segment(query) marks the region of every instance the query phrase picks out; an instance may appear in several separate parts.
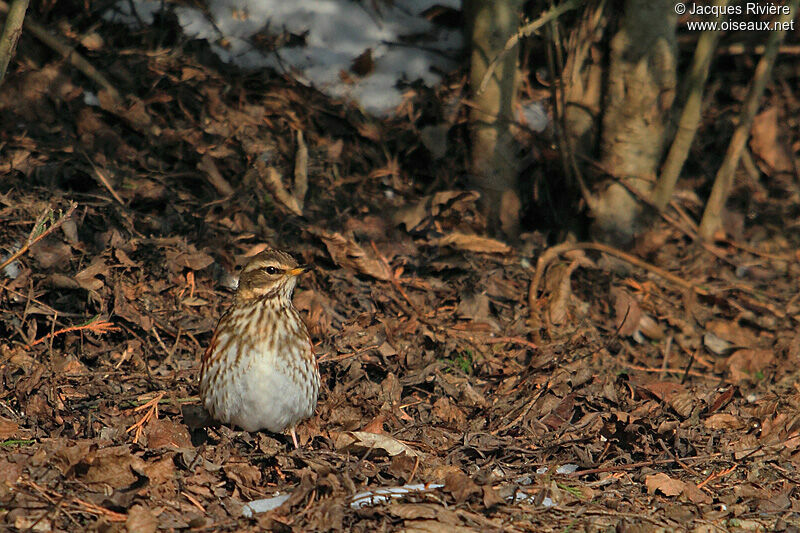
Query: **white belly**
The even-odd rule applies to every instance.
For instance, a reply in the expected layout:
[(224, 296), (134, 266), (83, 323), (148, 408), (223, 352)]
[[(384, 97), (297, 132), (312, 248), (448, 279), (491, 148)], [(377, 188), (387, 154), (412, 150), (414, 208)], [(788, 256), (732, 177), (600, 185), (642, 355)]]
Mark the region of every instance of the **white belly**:
[[(279, 432), (312, 415), (316, 404), (319, 385), (319, 376), (309, 347), (308, 356), (295, 361), (301, 364), (288, 368), (284, 358), (265, 350), (250, 350), (250, 357), (235, 353), (235, 347), (231, 345), (228, 353), (218, 358), (207, 368), (200, 385), (204, 406), (214, 419), (224, 423), (236, 425), (248, 431), (264, 429), (274, 432)], [(219, 346), (226, 346), (225, 338), (220, 338)]]

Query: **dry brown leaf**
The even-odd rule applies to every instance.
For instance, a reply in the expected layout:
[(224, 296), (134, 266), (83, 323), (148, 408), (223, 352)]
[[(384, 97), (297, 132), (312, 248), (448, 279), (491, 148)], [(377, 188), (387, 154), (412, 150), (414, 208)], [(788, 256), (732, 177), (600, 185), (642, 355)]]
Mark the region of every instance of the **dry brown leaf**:
[(445, 479), (445, 489), (453, 495), (457, 503), (463, 503), (473, 495), (478, 495), (482, 493), (481, 488), (468, 476), (462, 472), (458, 471), (447, 472)]
[(735, 347), (744, 348), (752, 348), (756, 347), (757, 343), (755, 332), (751, 329), (740, 326), (734, 322), (725, 320), (711, 320), (705, 326), (708, 331), (720, 339), (726, 341)]
[(104, 284), (102, 280), (96, 277), (98, 276), (107, 274), (109, 270), (102, 256), (96, 256), (94, 260), (89, 265), (74, 276), (75, 281), (83, 288), (87, 290), (92, 290), (96, 291), (102, 288)]
[(447, 423), (451, 424), (455, 427), (462, 427), (462, 425), (466, 423), (466, 413), (457, 406), (450, 402), (450, 400), (446, 397), (441, 397), (433, 404), (433, 412), (434, 416)]
[(387, 417), (383, 414), (378, 414), (377, 416), (362, 428), (362, 431), (370, 433), (381, 434), (385, 431), (383, 427)]
[(257, 487), (261, 481), (261, 472), (259, 468), (248, 463), (227, 463), (223, 469), (227, 477), (241, 486), (250, 487)]
[(150, 509), (138, 504), (131, 507), (128, 511), (126, 522), (127, 531), (131, 533), (156, 533), (158, 524), (157, 518)]
[(346, 238), (339, 233), (332, 233), (315, 227), (311, 232), (318, 236), (324, 243), (333, 260), (340, 266), (353, 269), (360, 273), (368, 275), (376, 279), (387, 281), (392, 278), (392, 274), (388, 266), (383, 262), (375, 258), (355, 242)]
[(489, 300), (487, 295), (482, 293), (478, 294), (472, 294), (466, 293), (461, 296), (456, 312), (459, 317), (473, 320), (486, 322), (490, 319)]
[(436, 520), (406, 520), (404, 529), (400, 530), (404, 533), (475, 533), (480, 530), (461, 525), (456, 525), (452, 523), (446, 523)]
[(641, 386), (658, 399), (665, 402), (670, 402), (677, 394), (681, 393), (686, 389), (682, 384), (665, 381), (654, 381)]
[(657, 490), (669, 497), (678, 496), (684, 491), (685, 486), (684, 482), (670, 477), (664, 473), (657, 473), (657, 474), (646, 476), (645, 482), (648, 494), (654, 494)]
[(192, 444), (188, 429), (185, 425), (173, 421), (167, 418), (151, 419), (145, 428), (145, 435), (147, 439), (147, 446), (152, 449), (163, 448), (191, 448)]
[(774, 359), (774, 354), (772, 350), (764, 349), (742, 349), (736, 351), (725, 360), (725, 366), (727, 366), (734, 381), (738, 381), (749, 380), (756, 381), (763, 378), (761, 373), (767, 369)]
[(49, 269), (57, 266), (59, 270), (64, 270), (64, 267), (68, 266), (72, 256), (71, 247), (65, 243), (60, 241), (55, 241), (51, 238), (47, 238), (30, 247), (30, 253), (36, 260), (39, 266), (44, 269)]
[(564, 324), (569, 318), (569, 305), (572, 299), (571, 280), (571, 275), (579, 265), (579, 261), (575, 260), (569, 266), (557, 265), (555, 268), (548, 270), (546, 283), (547, 287), (551, 288), (546, 310), (545, 311), (549, 324), (556, 326)]
[(298, 216), (302, 216), (302, 208), (296, 197), (289, 192), (288, 188), (284, 185), (281, 174), (272, 166), (267, 166), (262, 160), (257, 160), (256, 165), (256, 170), (257, 174), (262, 180), (265, 185), (273, 195), (276, 200), (287, 208), (293, 213)]
[(111, 446), (113, 447), (99, 449), (86, 460), (89, 465), (83, 480), (89, 483), (106, 483), (115, 488), (124, 488), (132, 484), (137, 478), (133, 471), (142, 472), (145, 464), (143, 460), (132, 454), (128, 446)]
[(177, 272), (187, 268), (194, 270), (201, 270), (212, 264), (214, 261), (213, 257), (203, 252), (197, 251), (194, 245), (189, 244), (185, 250), (167, 249), (165, 253), (168, 268), (173, 272)]
[(481, 253), (492, 253), (505, 254), (511, 251), (511, 247), (502, 242), (492, 238), (458, 232), (454, 232), (435, 241), (434, 244), (440, 246), (450, 246), (456, 249)]
[(685, 482), (683, 494), (688, 500), (697, 505), (704, 504), (709, 504), (713, 502), (711, 496), (699, 489), (695, 483), (689, 482)]
[(437, 517), (440, 512), (447, 511), (443, 506), (432, 504), (395, 504), (388, 506), (387, 511), (394, 516), (405, 519), (433, 519)]
[(735, 430), (743, 428), (746, 424), (744, 420), (741, 417), (726, 413), (718, 413), (708, 417), (704, 421), (705, 427), (714, 430), (726, 429)]
[(774, 172), (793, 172), (793, 167), (791, 154), (780, 138), (781, 137), (778, 119), (778, 107), (772, 106), (763, 111), (754, 118), (751, 133), (750, 145), (755, 155), (762, 160), (766, 167), (762, 167), (766, 174), (770, 175)]
[(150, 331), (154, 324), (153, 319), (139, 312), (137, 306), (130, 301), (135, 298), (130, 297), (135, 294), (134, 288), (123, 283), (117, 283), (114, 287), (114, 315), (118, 316), (130, 322), (139, 326), (145, 331)]
[(173, 458), (173, 454), (165, 454), (161, 459), (148, 461), (143, 468), (143, 472), (153, 486), (159, 485), (171, 479), (175, 476), (175, 462)]
[(662, 340), (666, 335), (663, 327), (647, 313), (642, 313), (639, 323), (639, 331), (648, 338), (654, 340)]
[(456, 212), (462, 212), (474, 206), (480, 195), (474, 191), (440, 191), (432, 195), (424, 197), (414, 204), (400, 209), (393, 218), (396, 225), (404, 224), (407, 232), (413, 231), (420, 228), (424, 221), (438, 216), (448, 210)]
[(627, 291), (618, 287), (614, 287), (609, 291), (614, 300), (614, 305), (616, 324), (620, 335), (625, 336), (629, 336), (634, 334), (638, 330), (642, 312), (637, 299)]
[(421, 454), (391, 436), (360, 431), (353, 431), (349, 432), (341, 432), (337, 434), (334, 440), (335, 449), (346, 451), (353, 453), (362, 453), (368, 450), (378, 451), (382, 451), (391, 456), (395, 456), (399, 454), (405, 454), (411, 456), (420, 456)]

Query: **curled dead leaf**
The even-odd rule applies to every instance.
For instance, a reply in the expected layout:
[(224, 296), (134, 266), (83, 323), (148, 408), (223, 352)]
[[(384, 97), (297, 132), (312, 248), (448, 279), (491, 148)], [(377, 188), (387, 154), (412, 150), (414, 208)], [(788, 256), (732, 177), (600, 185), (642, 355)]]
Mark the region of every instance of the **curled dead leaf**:
[(361, 431), (340, 432), (334, 440), (334, 445), (337, 450), (347, 451), (354, 453), (362, 453), (368, 450), (381, 451), (390, 456), (395, 456), (401, 454), (405, 454), (413, 457), (420, 456), (421, 454), (394, 438), (384, 434), (378, 434)]
[(309, 230), (322, 240), (333, 260), (340, 266), (353, 269), (360, 273), (368, 275), (376, 279), (387, 281), (392, 278), (392, 274), (388, 266), (383, 262), (375, 258), (355, 242), (346, 238), (339, 233), (326, 231), (318, 228), (313, 228)]
[(614, 299), (614, 305), (616, 321), (616, 325), (621, 336), (628, 336), (632, 335), (639, 329), (639, 325), (642, 314), (641, 309), (636, 298), (627, 291), (619, 287), (615, 287), (610, 290), (611, 295)]
[(737, 430), (747, 426), (746, 421), (739, 416), (737, 416), (727, 413), (718, 413), (708, 417), (704, 422), (705, 427), (709, 429), (716, 430), (724, 429)]
[(185, 250), (180, 250), (168, 249), (165, 253), (168, 267), (174, 272), (180, 271), (184, 268), (188, 268), (192, 270), (202, 270), (214, 262), (214, 259), (209, 255), (196, 249), (193, 245), (189, 245)]
[(433, 244), (441, 247), (446, 246), (450, 246), (456, 249), (481, 253), (490, 253), (505, 254), (511, 251), (510, 246), (498, 240), (477, 235), (454, 232), (435, 241)]
[(481, 494), (482, 492), (479, 486), (468, 476), (462, 472), (458, 471), (454, 471), (446, 474), (445, 479), (445, 490), (451, 493), (458, 503), (463, 503), (473, 495)]
[(96, 276), (107, 275), (109, 269), (104, 260), (101, 256), (97, 256), (89, 265), (74, 276), (75, 281), (84, 289), (97, 291), (103, 287), (104, 282)]
[(396, 225), (404, 225), (409, 232), (421, 229), (425, 222), (440, 215), (449, 210), (457, 212), (462, 212), (475, 204), (480, 195), (474, 191), (441, 191), (432, 195), (424, 197), (416, 203), (399, 210), (393, 218)]
[(666, 473), (657, 473), (657, 474), (646, 476), (645, 483), (649, 494), (653, 494), (658, 491), (669, 497), (677, 496), (682, 493), (685, 487), (685, 482), (671, 478)]

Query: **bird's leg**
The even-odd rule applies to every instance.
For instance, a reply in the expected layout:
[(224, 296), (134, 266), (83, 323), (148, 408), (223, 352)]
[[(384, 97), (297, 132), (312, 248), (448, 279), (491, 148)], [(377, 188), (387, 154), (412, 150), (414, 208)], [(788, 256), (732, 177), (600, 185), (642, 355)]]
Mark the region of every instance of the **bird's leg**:
[(292, 427), (290, 431), (291, 431), (291, 434), (295, 449), (299, 449), (299, 447), (296, 434), (295, 427)]

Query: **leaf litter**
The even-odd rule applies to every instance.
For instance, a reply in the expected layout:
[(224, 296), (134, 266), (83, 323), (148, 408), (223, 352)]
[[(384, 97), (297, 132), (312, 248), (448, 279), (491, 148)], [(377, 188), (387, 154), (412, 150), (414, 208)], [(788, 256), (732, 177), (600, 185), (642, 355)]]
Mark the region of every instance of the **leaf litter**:
[[(448, 92), (410, 94), (406, 119), (379, 121), (288, 80), (230, 73), (197, 50), (179, 56), (145, 52), (158, 30), (117, 35), (103, 24), (99, 30), (109, 44), (94, 55), (133, 94), (124, 110), (106, 102), (98, 109), (59, 59), (39, 50), (46, 62), (40, 70), (17, 69), (7, 80), (18, 97), (2, 100), (4, 186), (0, 196), (0, 518), (3, 528), (39, 531), (180, 529), (318, 531), (517, 531), (646, 527), (787, 529), (798, 526), (800, 319), (798, 237), (774, 228), (798, 224), (795, 198), (752, 187), (762, 217), (710, 251), (662, 221), (642, 257), (675, 278), (636, 266), (608, 262), (595, 247), (550, 255), (538, 280), (535, 263), (545, 252), (546, 235), (533, 234), (520, 246), (486, 237), (475, 191), (464, 191), (451, 162), (468, 160), (461, 146), (446, 159), (421, 156), (417, 135), (433, 118), (426, 100), (450, 106)], [(297, 429), (302, 447), (295, 451), (286, 435), (241, 432), (196, 418), (198, 361), (219, 316), (230, 303), (238, 268), (264, 244), (280, 246), (314, 267), (300, 282), (294, 298), (312, 333), (324, 380), (317, 413)], [(752, 148), (759, 165), (778, 177), (785, 171), (786, 134), (772, 109), (798, 105), (777, 94), (754, 131)], [(271, 170), (269, 183), (250, 171), (259, 161)], [(84, 29), (93, 19), (83, 14), (70, 23)], [(684, 195), (683, 207), (697, 216), (696, 206)], [(286, 196), (277, 198), (276, 179)]]

